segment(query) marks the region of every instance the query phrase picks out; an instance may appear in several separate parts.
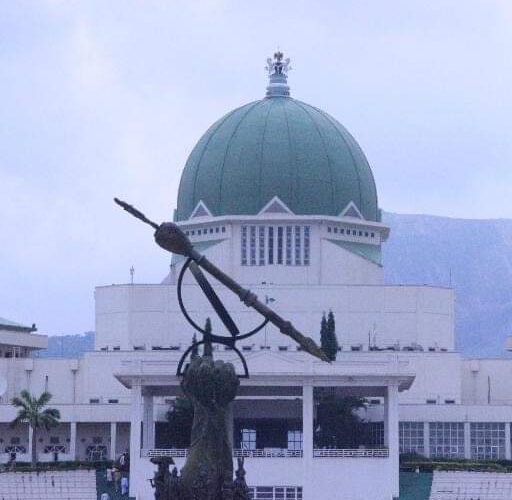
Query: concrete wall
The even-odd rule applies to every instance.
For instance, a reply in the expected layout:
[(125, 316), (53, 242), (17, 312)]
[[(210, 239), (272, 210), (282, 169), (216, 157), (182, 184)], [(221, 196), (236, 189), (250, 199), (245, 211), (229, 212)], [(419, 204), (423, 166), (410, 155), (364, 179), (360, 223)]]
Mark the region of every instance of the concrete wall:
[[(271, 305), (280, 314), (292, 318), (299, 329), (318, 339), (320, 319), (324, 311), (331, 310), (335, 313), (338, 339), (345, 349), (361, 344), (367, 350), (369, 340), (382, 347), (398, 344), (403, 347), (415, 343), (428, 348), (454, 350), (453, 293), (451, 289), (409, 286), (375, 286), (321, 285), (313, 286), (295, 285), (260, 285), (251, 288), (263, 300), (272, 299)], [(149, 350), (154, 346), (166, 347), (179, 346), (183, 349), (188, 346), (192, 337), (193, 329), (184, 319), (178, 306), (175, 286), (164, 285), (117, 285), (96, 288), (96, 349), (119, 347), (123, 351), (142, 345)], [(188, 284), (183, 291), (184, 300), (192, 316), (199, 324), (203, 324), (207, 316), (212, 317), (214, 331), (223, 332), (224, 328), (213, 314), (210, 307), (197, 286)], [(242, 330), (250, 330), (257, 325), (261, 317), (246, 308), (233, 294), (218, 288), (217, 292)], [(276, 331), (272, 325), (266, 328), (267, 337), (263, 332), (241, 343), (258, 345), (266, 343), (276, 347), (283, 344), (294, 347), (293, 343)]]

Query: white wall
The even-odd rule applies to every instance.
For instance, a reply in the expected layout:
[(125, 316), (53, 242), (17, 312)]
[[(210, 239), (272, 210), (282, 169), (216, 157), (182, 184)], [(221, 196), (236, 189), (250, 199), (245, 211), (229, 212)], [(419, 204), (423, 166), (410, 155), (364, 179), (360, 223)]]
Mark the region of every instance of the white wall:
[[(324, 311), (333, 310), (336, 317), (338, 340), (347, 348), (361, 344), (367, 348), (369, 331), (379, 346), (420, 344), (426, 349), (435, 347), (454, 350), (453, 299), (453, 289), (420, 286), (316, 285), (260, 285), (250, 287), (264, 302), (265, 297), (275, 299), (270, 305), (279, 313), (293, 320), (294, 324), (305, 333), (318, 339), (320, 319)], [(175, 287), (168, 285), (119, 285), (96, 288), (96, 349), (118, 346), (123, 350), (139, 345), (168, 347), (173, 345), (188, 346), (194, 330), (184, 319), (178, 307)], [(185, 285), (183, 290), (184, 301), (194, 319), (202, 326), (207, 316), (211, 317), (215, 331), (220, 332), (224, 330), (197, 285)], [(262, 317), (248, 309), (238, 298), (223, 288), (215, 287), (233, 317), (240, 325), (240, 329), (253, 329)], [(274, 327), (268, 326), (267, 330), (269, 345), (293, 344), (277, 332)], [(246, 341), (257, 346), (264, 343), (264, 334)]]
[(462, 386), (462, 398), (464, 403), (469, 404), (481, 405), (490, 403), (494, 405), (505, 404), (512, 404), (512, 386), (509, 382), (512, 378), (512, 360), (508, 359), (466, 359), (461, 364)]

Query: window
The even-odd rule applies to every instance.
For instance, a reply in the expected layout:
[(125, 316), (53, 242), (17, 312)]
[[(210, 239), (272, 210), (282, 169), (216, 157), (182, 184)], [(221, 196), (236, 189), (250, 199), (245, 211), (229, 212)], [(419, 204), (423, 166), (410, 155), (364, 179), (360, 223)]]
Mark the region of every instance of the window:
[(500, 459), (505, 459), (505, 423), (495, 423), (479, 422), (479, 423), (470, 423), (471, 458), (479, 460)]
[(223, 225), (221, 229), (222, 233), (225, 233), (226, 231), (225, 227)]
[(430, 442), (430, 453), (431, 457), (460, 458), (464, 458), (464, 423), (460, 422), (432, 422), (429, 424)]
[(365, 232), (365, 237), (368, 237), (369, 235), (369, 233), (367, 232)]
[(361, 346), (351, 346), (351, 351), (361, 351)]
[(375, 234), (373, 232), (370, 234), (371, 238), (374, 238)]
[(268, 229), (268, 264), (271, 264), (270, 265), (274, 263), (274, 229), (271, 225)]
[(120, 351), (120, 346), (113, 346), (113, 350), (116, 351)]
[(242, 226), (241, 229), (241, 265), (246, 267), (247, 263), (247, 226)]
[(256, 265), (256, 226), (250, 226), (250, 265)]
[(92, 404), (99, 404), (100, 401), (99, 398), (91, 398), (90, 400), (89, 398), (89, 403)]
[(258, 231), (259, 247), (258, 251), (259, 250), (258, 254), (259, 256), (258, 262), (260, 266), (266, 265), (265, 264), (265, 227), (263, 226), (259, 226)]
[(145, 350), (145, 346), (144, 346), (138, 345), (140, 346), (134, 346), (133, 349), (135, 351), (141, 351)]
[(198, 229), (197, 234), (199, 235), (203, 234), (202, 233), (201, 229)]
[(111, 404), (115, 404), (119, 403), (119, 400), (117, 399), (108, 399), (108, 403)]
[(327, 229), (330, 234), (332, 232), (332, 228), (330, 227), (327, 228)]
[(352, 230), (352, 235), (355, 236), (356, 236), (357, 232), (356, 230)]
[(338, 232), (338, 228), (336, 227), (334, 227), (334, 233), (337, 234)]
[(311, 239), (311, 231), (310, 226), (265, 226), (241, 226), (240, 240), (240, 245), (241, 265), (259, 266), (279, 264), (294, 265), (298, 266), (303, 265), (310, 265)]
[(286, 226), (286, 265), (291, 265), (292, 263), (292, 227), (290, 226)]
[(290, 450), (302, 450), (302, 431), (298, 430), (289, 430), (288, 433), (287, 448)]
[(371, 422), (366, 425), (368, 425), (368, 447), (373, 448), (382, 448), (384, 445), (384, 422)]
[(50, 444), (59, 444), (60, 440), (58, 436), (51, 436), (49, 440)]
[(277, 264), (283, 264), (283, 227), (278, 227), (277, 230)]
[(216, 233), (219, 233), (219, 227), (216, 227), (215, 230)]
[(363, 232), (361, 231), (359, 231), (359, 236), (362, 236), (363, 234)]
[(299, 226), (295, 226), (294, 230), (295, 242), (295, 257), (294, 262), (296, 266), (301, 264), (301, 227)]
[(285, 487), (281, 486), (259, 486), (257, 487), (249, 487), (249, 495), (252, 500), (302, 500), (302, 487), (288, 486)]
[(453, 399), (446, 399), (445, 402), (445, 404), (455, 404), (455, 400)]
[(304, 265), (309, 267), (310, 263), (310, 227), (305, 225), (304, 230)]
[(400, 453), (412, 454), (413, 453), (423, 455), (424, 453), (424, 422), (399, 422), (399, 446)]
[(242, 450), (256, 450), (256, 429), (241, 429), (241, 437), (240, 446)]
[(248, 345), (244, 345), (246, 346), (242, 346), (242, 350), (245, 351), (250, 351), (252, 350), (252, 346)]
[(193, 236), (195, 235), (195, 231), (193, 229), (191, 232), (192, 237)]
[(435, 399), (427, 399), (426, 402), (426, 404), (437, 404), (437, 400)]
[(344, 228), (340, 228), (340, 234), (344, 234), (345, 233), (345, 229)]
[(210, 234), (212, 234), (214, 230), (212, 229), (214, 228), (210, 228), (209, 231)]
[(286, 351), (288, 350), (288, 346), (279, 346), (278, 349), (280, 351)]

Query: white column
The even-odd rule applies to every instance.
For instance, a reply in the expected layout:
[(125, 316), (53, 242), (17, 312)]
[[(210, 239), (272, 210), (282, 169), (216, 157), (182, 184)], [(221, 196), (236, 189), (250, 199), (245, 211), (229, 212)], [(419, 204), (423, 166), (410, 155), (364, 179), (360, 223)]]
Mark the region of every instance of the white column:
[(506, 422), (505, 425), (505, 457), (507, 460), (511, 460), (511, 436), (510, 423)]
[(77, 423), (75, 422), (70, 422), (70, 443), (69, 448), (70, 460), (75, 461), (77, 457), (76, 451), (77, 435)]
[(395, 384), (387, 387), (387, 394), (385, 408), (385, 441), (389, 451), (389, 459), (391, 462), (391, 469), (393, 485), (393, 497), (399, 497), (399, 427), (398, 404), (398, 388)]
[(130, 464), (129, 495), (133, 497), (137, 497), (137, 493), (140, 489), (136, 479), (137, 477), (136, 471), (140, 470), (141, 433), (142, 413), (143, 404), (142, 397), (142, 390), (140, 380), (133, 379), (131, 391), (131, 409), (130, 413), (131, 417), (130, 426)]
[(110, 459), (114, 461), (116, 460), (117, 435), (117, 423), (115, 422), (111, 422), (110, 425)]
[(154, 434), (154, 411), (153, 396), (143, 396), (143, 408), (144, 406), (143, 415), (143, 449), (153, 449), (155, 445)]
[(471, 447), (470, 426), (470, 422), (464, 422), (464, 458), (469, 459), (471, 458)]
[(423, 423), (424, 427), (424, 455), (426, 458), (430, 458), (430, 424), (429, 422), (425, 422)]
[(303, 456), (302, 460), (303, 464), (303, 500), (314, 500), (315, 496), (312, 483), (313, 471), (312, 472), (313, 458), (313, 442), (314, 394), (313, 387), (310, 381), (305, 381), (303, 385), (302, 404), (302, 411), (303, 429), (302, 444)]
[(28, 459), (31, 460), (32, 454), (32, 447), (36, 444), (34, 443), (33, 442), (33, 429), (29, 424), (28, 429)]

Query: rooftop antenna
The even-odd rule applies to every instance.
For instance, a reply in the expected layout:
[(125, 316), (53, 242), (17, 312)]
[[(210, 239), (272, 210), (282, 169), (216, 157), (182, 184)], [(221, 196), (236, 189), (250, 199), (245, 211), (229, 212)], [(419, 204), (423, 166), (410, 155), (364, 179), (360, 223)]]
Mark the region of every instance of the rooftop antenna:
[(135, 269), (133, 265), (132, 265), (130, 269), (131, 285), (135, 284), (134, 283), (134, 277)]

